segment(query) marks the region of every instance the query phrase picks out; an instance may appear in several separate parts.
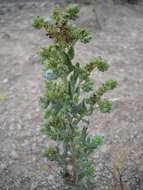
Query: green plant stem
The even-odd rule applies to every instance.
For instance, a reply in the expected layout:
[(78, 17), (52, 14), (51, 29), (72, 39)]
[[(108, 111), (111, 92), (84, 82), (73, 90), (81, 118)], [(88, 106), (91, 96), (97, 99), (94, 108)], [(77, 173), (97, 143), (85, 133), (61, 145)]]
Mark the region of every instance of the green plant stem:
[[(73, 181), (75, 185), (77, 185), (77, 172), (76, 172), (76, 155), (75, 155), (75, 144), (74, 144), (73, 136), (72, 136), (72, 140), (71, 140), (71, 149), (72, 149), (72, 169), (73, 169)], [(71, 129), (71, 135), (73, 135), (73, 132), (72, 131), (74, 131)], [(71, 127), (70, 127), (71, 128)]]
[[(72, 150), (71, 155), (72, 153), (71, 158), (71, 162), (70, 160), (72, 167), (73, 172), (72, 170), (73, 173), (73, 183), (76, 187), (77, 183), (77, 179), (76, 164), (76, 160), (75, 151), (75, 147), (73, 133), (74, 133), (73, 129), (71, 125), (71, 118), (68, 118), (68, 125), (70, 133), (71, 141), (71, 152)], [(64, 84), (67, 89), (68, 80), (67, 82), (67, 77), (65, 76), (64, 75), (63, 80)]]

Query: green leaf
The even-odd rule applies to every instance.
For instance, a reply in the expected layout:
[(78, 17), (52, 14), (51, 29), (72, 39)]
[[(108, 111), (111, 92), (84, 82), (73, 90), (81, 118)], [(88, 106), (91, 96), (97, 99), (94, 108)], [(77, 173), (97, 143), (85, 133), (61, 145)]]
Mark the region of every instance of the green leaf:
[(112, 104), (109, 100), (105, 99), (99, 103), (99, 106), (100, 112), (105, 113), (110, 113), (110, 112), (112, 108)]
[(92, 38), (91, 33), (85, 29), (82, 29), (80, 33), (80, 41), (83, 43), (89, 43)]
[(95, 149), (100, 145), (102, 144), (103, 140), (104, 139), (100, 136), (96, 136), (93, 140), (92, 138), (91, 147)]
[(48, 58), (49, 56), (49, 52), (50, 54), (49, 49), (49, 48), (42, 47), (40, 51), (40, 56), (43, 58)]
[(114, 90), (112, 89), (116, 88), (117, 84), (117, 81), (111, 79), (107, 81), (106, 81), (104, 85), (106, 90)]
[(96, 56), (91, 62), (91, 65), (95, 65), (95, 67), (97, 67), (99, 71), (102, 71), (103, 72), (108, 70), (109, 66), (107, 63), (108, 62), (100, 57), (97, 58)]
[(56, 112), (57, 113), (58, 113), (62, 106), (61, 105), (58, 101), (53, 101), (52, 103), (52, 107)]
[(64, 64), (66, 64), (68, 66), (69, 72), (73, 71), (74, 67), (72, 64), (70, 59), (67, 53), (63, 50), (62, 51), (64, 60)]
[(87, 139), (87, 143), (89, 146), (90, 142), (90, 137), (88, 135)]
[(35, 29), (41, 29), (43, 27), (44, 23), (44, 18), (38, 16), (33, 18), (33, 23), (32, 24)]
[(108, 80), (104, 83), (103, 83), (99, 89), (98, 89), (96, 93), (97, 103), (99, 104), (101, 100), (100, 99), (102, 95), (103, 97), (103, 94), (110, 90), (112, 90), (117, 86), (117, 82), (115, 80), (109, 79), (111, 80)]
[(71, 61), (74, 57), (74, 49), (75, 48), (71, 47), (68, 52), (68, 55)]
[(93, 90), (93, 81), (89, 80), (87, 80), (82, 84), (82, 88), (85, 92), (89, 92)]
[(57, 149), (53, 147), (48, 147), (50, 148), (45, 148), (42, 150), (42, 154), (43, 156), (48, 158), (49, 160), (54, 161), (58, 160), (58, 155), (57, 157), (58, 150)]
[(57, 4), (53, 11), (53, 14), (52, 15), (54, 20), (58, 23), (60, 20), (60, 13), (59, 6)]
[(49, 155), (49, 151), (45, 148), (43, 148), (42, 151), (42, 155), (43, 157), (47, 157)]
[(69, 5), (66, 9), (63, 14), (63, 18), (71, 20), (76, 20), (78, 18), (79, 8), (77, 4), (73, 4)]
[(73, 73), (70, 78), (70, 82), (72, 91), (72, 93), (75, 93), (76, 89), (76, 84), (78, 79), (78, 75), (79, 76), (77, 71), (75, 70), (74, 69)]
[(94, 174), (94, 166), (93, 165), (89, 165), (91, 166), (87, 167), (87, 174), (91, 176)]

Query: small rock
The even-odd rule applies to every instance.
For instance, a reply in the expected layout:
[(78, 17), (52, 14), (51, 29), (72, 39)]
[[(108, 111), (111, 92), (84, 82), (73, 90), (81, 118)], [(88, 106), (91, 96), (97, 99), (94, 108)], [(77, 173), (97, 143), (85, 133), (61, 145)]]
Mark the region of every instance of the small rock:
[(103, 145), (102, 145), (101, 149), (100, 149), (102, 153), (106, 153), (108, 149), (107, 145), (105, 144)]
[(39, 7), (44, 8), (49, 6), (49, 2), (44, 2), (39, 5), (41, 6)]
[(22, 125), (21, 124), (17, 124), (17, 129), (21, 130), (22, 129)]
[(17, 7), (20, 11), (21, 10), (23, 9), (25, 5), (23, 4), (18, 4)]
[(49, 175), (48, 177), (49, 181), (54, 181), (54, 179), (53, 175)]
[(15, 150), (11, 152), (11, 155), (13, 159), (17, 160), (18, 158), (18, 154)]
[(2, 36), (2, 39), (10, 39), (10, 35), (8, 33), (4, 33)]
[(1, 10), (0, 11), (0, 15), (4, 15), (5, 13), (5, 11)]
[(36, 181), (34, 182), (32, 182), (31, 186), (31, 190), (35, 190), (37, 188), (38, 184), (38, 182)]
[(41, 110), (38, 108), (36, 108), (36, 112), (39, 112)]
[(125, 70), (121, 68), (120, 71), (120, 72), (124, 73), (122, 72), (125, 72)]
[(7, 83), (8, 81), (7, 77), (6, 79), (3, 80), (3, 83)]
[(7, 168), (7, 165), (3, 163), (1, 163), (0, 166), (0, 170), (3, 170)]
[(35, 130), (36, 136), (39, 136), (40, 132), (40, 128), (38, 126)]
[(36, 64), (40, 62), (38, 60), (39, 58), (38, 54), (34, 55), (33, 55), (29, 57), (29, 60), (32, 64)]

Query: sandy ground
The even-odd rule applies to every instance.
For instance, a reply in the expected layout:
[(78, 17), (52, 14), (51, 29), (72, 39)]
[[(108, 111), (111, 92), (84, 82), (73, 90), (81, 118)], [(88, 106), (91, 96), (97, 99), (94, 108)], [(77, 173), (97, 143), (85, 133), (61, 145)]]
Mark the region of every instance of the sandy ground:
[[(0, 7), (0, 190), (35, 190), (54, 189), (47, 183), (54, 180), (50, 168), (46, 167), (44, 158), (41, 155), (41, 148), (48, 145), (47, 137), (41, 135), (39, 131), (42, 124), (42, 111), (39, 105), (39, 99), (44, 92), (42, 74), (42, 68), (38, 61), (37, 53), (41, 45), (47, 45), (51, 42), (45, 38), (43, 31), (35, 31), (32, 27), (32, 18), (36, 15), (44, 16), (48, 17), (55, 2), (49, 0), (40, 2), (36, 1), (25, 2), (21, 1), (7, 3), (1, 0)], [(95, 90), (105, 79), (112, 78), (118, 80), (118, 88), (106, 95), (113, 101), (113, 108), (112, 113), (105, 115), (95, 111), (91, 119), (90, 132), (104, 135), (104, 143), (95, 154), (97, 168), (100, 168), (100, 163), (109, 163), (111, 168), (116, 157), (121, 168), (128, 168), (128, 170), (135, 168), (143, 173), (143, 76), (143, 10), (142, 6), (128, 5), (124, 6), (120, 5), (113, 6), (113, 4), (100, 3), (96, 3), (96, 13), (93, 5), (81, 5), (80, 18), (78, 24), (89, 29), (93, 35), (91, 43), (84, 46), (78, 43), (76, 47), (76, 59), (83, 64), (87, 63), (94, 55), (98, 55), (102, 56), (109, 61), (110, 67), (109, 71), (104, 74), (96, 71), (93, 73), (92, 77), (95, 82)], [(99, 184), (98, 189), (104, 189), (103, 184)], [(97, 23), (97, 16), (98, 16), (99, 23)]]

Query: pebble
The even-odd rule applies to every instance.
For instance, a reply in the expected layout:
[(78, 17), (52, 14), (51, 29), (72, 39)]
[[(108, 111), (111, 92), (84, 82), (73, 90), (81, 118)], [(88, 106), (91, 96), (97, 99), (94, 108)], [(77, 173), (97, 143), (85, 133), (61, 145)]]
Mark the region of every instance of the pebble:
[(108, 146), (105, 144), (101, 146), (100, 150), (102, 153), (106, 153), (108, 149)]
[(36, 181), (34, 182), (32, 182), (31, 186), (31, 190), (35, 190), (37, 188), (38, 184), (38, 182)]
[(19, 156), (18, 155), (18, 154), (14, 149), (11, 153), (12, 158), (16, 160), (17, 160)]
[(7, 78), (3, 80), (3, 82), (4, 84), (8, 82), (8, 79)]
[(7, 168), (7, 165), (3, 163), (1, 163), (0, 166), (0, 170), (3, 170)]
[(41, 110), (38, 108), (36, 108), (36, 112), (39, 112)]
[(4, 34), (0, 37), (3, 39), (8, 39), (6, 40), (10, 39), (10, 35), (7, 33), (2, 33)]

